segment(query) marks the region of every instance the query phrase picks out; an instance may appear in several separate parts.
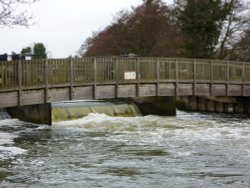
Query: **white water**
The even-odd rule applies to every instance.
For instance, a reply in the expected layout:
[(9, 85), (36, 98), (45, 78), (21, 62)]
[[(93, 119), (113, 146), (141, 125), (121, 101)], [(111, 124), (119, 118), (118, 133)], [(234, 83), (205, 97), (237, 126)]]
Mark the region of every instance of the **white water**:
[(2, 187), (101, 187), (141, 187), (145, 188), (178, 187), (249, 187), (250, 181), (250, 119), (243, 116), (192, 113), (178, 112), (177, 117), (161, 117), (157, 116), (135, 117), (112, 117), (102, 114), (90, 114), (86, 117), (76, 120), (59, 122), (55, 123), (50, 127), (26, 123), (18, 120), (0, 120), (1, 145), (0, 151), (3, 155), (0, 161), (2, 165), (0, 175), (2, 182)]
[[(26, 150), (13, 146), (14, 142), (15, 144), (14, 139), (18, 137), (18, 135), (14, 133), (10, 133), (2, 132), (0, 130), (0, 161), (4, 159), (7, 159), (12, 158), (17, 155), (23, 154)], [(18, 122), (20, 125), (21, 121), (14, 119), (3, 119), (1, 120), (0, 121), (0, 127), (8, 126), (11, 125), (15, 126)], [(5, 114), (1, 117), (9, 118), (8, 114)]]

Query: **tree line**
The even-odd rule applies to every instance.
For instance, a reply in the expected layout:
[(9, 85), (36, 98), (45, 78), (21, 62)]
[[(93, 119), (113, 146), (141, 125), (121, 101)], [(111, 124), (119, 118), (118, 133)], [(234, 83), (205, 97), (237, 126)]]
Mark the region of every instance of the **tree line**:
[(250, 61), (250, 14), (248, 3), (244, 0), (175, 0), (173, 4), (168, 5), (161, 0), (143, 0), (141, 5), (131, 8), (131, 10), (123, 10), (118, 13), (111, 24), (99, 32), (94, 32), (92, 36), (86, 39), (83, 43), (79, 51), (82, 56), (95, 56), (118, 55), (125, 55), (131, 53), (141, 56), (187, 57), (192, 58), (210, 58), (234, 60)]
[[(250, 15), (249, 0), (174, 0), (174, 4), (168, 5), (162, 0), (142, 0), (142, 4), (136, 7), (132, 7), (131, 10), (122, 10), (115, 17), (113, 22), (101, 31), (94, 32), (92, 36), (86, 39), (81, 46), (79, 53), (83, 56), (125, 55), (132, 53), (141, 56), (185, 57), (194, 58), (210, 58), (234, 60), (246, 61), (250, 61)], [(39, 0), (0, 0), (0, 27), (20, 25), (29, 27), (28, 26), (32, 25), (32, 16), (25, 11), (17, 12), (16, 9), (19, 5), (37, 2)], [(39, 44), (38, 49), (29, 47), (20, 53), (33, 53), (37, 52), (42, 54), (40, 58), (46, 58), (46, 50), (44, 46)]]

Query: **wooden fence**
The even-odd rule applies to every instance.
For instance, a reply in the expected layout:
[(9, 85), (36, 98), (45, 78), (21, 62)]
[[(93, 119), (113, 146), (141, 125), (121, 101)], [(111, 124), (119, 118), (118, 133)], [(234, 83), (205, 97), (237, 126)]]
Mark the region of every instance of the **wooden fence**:
[(93, 83), (100, 84), (108, 84), (113, 82), (126, 83), (140, 81), (148, 82), (153, 81), (163, 81), (163, 80), (183, 82), (187, 81), (200, 82), (204, 81), (219, 82), (236, 82), (245, 83), (250, 82), (250, 64), (243, 62), (237, 62), (210, 60), (186, 59), (176, 58), (178, 59), (168, 58), (140, 58), (104, 57), (97, 57), (93, 58), (67, 59), (29, 60), (31, 61), (12, 61), (0, 62), (0, 92), (2, 91), (20, 88), (24, 89), (32, 87), (45, 87), (58, 86), (67, 84), (76, 85), (81, 85)]

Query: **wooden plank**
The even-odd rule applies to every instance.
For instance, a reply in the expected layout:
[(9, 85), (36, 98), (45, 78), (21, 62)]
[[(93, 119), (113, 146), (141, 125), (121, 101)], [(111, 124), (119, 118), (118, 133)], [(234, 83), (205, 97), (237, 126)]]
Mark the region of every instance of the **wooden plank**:
[(193, 60), (193, 95), (196, 95), (196, 78), (197, 80), (196, 75), (196, 62), (197, 61)]
[(159, 96), (159, 88), (160, 90), (159, 86), (160, 74), (160, 63), (158, 57), (157, 59), (156, 72), (157, 81), (156, 88), (157, 88), (156, 91), (156, 96)]
[(226, 96), (227, 90), (227, 85), (225, 84), (215, 84), (215, 82), (212, 86), (213, 96)]
[(197, 96), (209, 96), (210, 94), (210, 84), (196, 84), (196, 86), (195, 91), (196, 89), (195, 94)]
[(178, 86), (179, 74), (178, 61), (179, 60), (175, 59), (175, 70), (176, 68), (175, 73), (175, 77), (176, 81), (175, 86), (175, 95), (178, 96), (179, 95), (178, 90)]
[(94, 83), (93, 92), (93, 98), (96, 99), (97, 98), (96, 94), (97, 96), (96, 86), (97, 88), (97, 65), (96, 58), (93, 59), (94, 63), (94, 76), (93, 74), (94, 78), (93, 76)]
[(118, 68), (119, 70), (118, 58), (116, 58), (115, 61), (115, 83), (116, 81), (115, 92), (116, 98), (118, 98), (118, 94), (119, 86), (118, 85), (119, 79)]
[(49, 89), (48, 94), (49, 92), (49, 101), (47, 101), (51, 103), (53, 102), (66, 101), (70, 100), (69, 96), (70, 88), (58, 88), (54, 89)]
[(137, 85), (136, 96), (139, 97), (140, 95), (140, 83), (141, 77), (140, 62), (138, 57), (136, 60), (136, 69), (137, 77), (136, 75)]
[(73, 99), (76, 100), (92, 99), (93, 99), (93, 86), (86, 86), (84, 87), (75, 87), (74, 90), (74, 94)]
[(245, 76), (246, 78), (245, 74), (246, 64), (244, 61), (243, 65), (242, 74), (242, 96), (245, 96), (245, 92), (244, 94), (245, 90), (245, 78), (246, 80)]
[(25, 105), (40, 104), (44, 103), (44, 96), (45, 94), (43, 89), (39, 90), (32, 90), (22, 91), (22, 104)]
[(178, 92), (178, 96), (188, 96), (193, 95), (193, 84), (178, 84), (178, 89), (177, 87)]
[(159, 87), (159, 96), (175, 96), (175, 84), (173, 83), (169, 83), (171, 84), (160, 84)]
[(140, 93), (139, 94), (140, 97), (152, 96), (156, 96), (157, 89), (155, 84), (141, 84), (139, 88)]
[(226, 87), (226, 96), (229, 96), (229, 80), (230, 76), (229, 69), (229, 62), (227, 62), (226, 65), (226, 71), (227, 71), (226, 75), (227, 73), (226, 78), (227, 82)]
[(118, 88), (118, 98), (134, 97), (136, 97), (136, 89), (137, 85), (136, 84), (132, 84), (130, 85), (119, 85)]
[(44, 101), (46, 104), (49, 100), (48, 90), (49, 82), (49, 71), (48, 66), (49, 68), (48, 64), (48, 60), (46, 60), (45, 63), (44, 67), (45, 69), (44, 73), (45, 83), (45, 89), (44, 90), (45, 94), (44, 97), (45, 95)]
[(13, 91), (15, 92), (10, 92), (0, 93), (0, 108), (10, 107), (17, 106), (18, 106), (18, 91)]
[(115, 85), (109, 85), (107, 86), (97, 86), (96, 89), (96, 99), (102, 99), (115, 98)]
[(250, 85), (245, 85), (244, 88), (244, 96), (250, 96)]
[(22, 95), (22, 77), (23, 73), (22, 75), (23, 71), (22, 68), (22, 64), (20, 60), (18, 62), (18, 105), (21, 106), (22, 104), (22, 99), (21, 101)]
[(240, 85), (228, 85), (228, 96), (242, 96), (243, 92), (242, 94), (242, 86)]
[(73, 99), (74, 91), (74, 86), (73, 88), (74, 80), (74, 76), (73, 72), (74, 74), (73, 69), (73, 59), (70, 59), (70, 63), (69, 68), (70, 69), (69, 72), (70, 88), (70, 90), (69, 97), (71, 101)]
[(210, 96), (213, 96), (213, 64), (211, 59), (210, 64)]

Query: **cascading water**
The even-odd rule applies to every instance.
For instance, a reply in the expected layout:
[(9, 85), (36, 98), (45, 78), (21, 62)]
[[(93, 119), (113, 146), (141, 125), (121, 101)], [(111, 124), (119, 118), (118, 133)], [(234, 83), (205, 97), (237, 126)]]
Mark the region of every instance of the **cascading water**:
[(6, 119), (10, 119), (11, 117), (7, 112), (5, 109), (0, 109), (0, 120)]
[(90, 114), (90, 113), (94, 113), (105, 114), (109, 116), (120, 116), (127, 117), (140, 116), (142, 115), (139, 109), (133, 102), (127, 101), (126, 102), (120, 101), (68, 101), (70, 102), (66, 102), (54, 103), (52, 105), (52, 122), (56, 122), (68, 120), (78, 119), (86, 116)]

